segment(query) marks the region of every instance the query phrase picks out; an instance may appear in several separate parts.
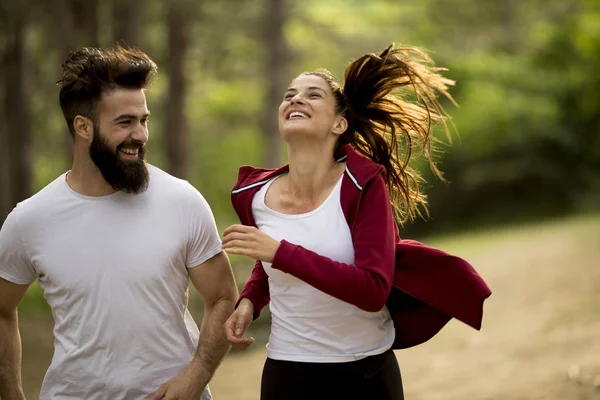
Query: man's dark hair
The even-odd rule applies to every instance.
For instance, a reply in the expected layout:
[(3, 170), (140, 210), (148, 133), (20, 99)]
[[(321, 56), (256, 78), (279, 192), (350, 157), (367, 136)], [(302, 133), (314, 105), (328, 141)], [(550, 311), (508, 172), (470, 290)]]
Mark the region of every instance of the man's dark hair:
[(73, 124), (74, 118), (78, 115), (86, 117), (95, 122), (98, 103), (104, 93), (118, 88), (137, 89), (146, 89), (157, 70), (155, 62), (143, 52), (137, 49), (118, 46), (104, 49), (85, 47), (69, 54), (62, 67), (62, 75), (57, 84), (60, 88), (59, 100), (62, 111), (72, 136), (75, 134)]

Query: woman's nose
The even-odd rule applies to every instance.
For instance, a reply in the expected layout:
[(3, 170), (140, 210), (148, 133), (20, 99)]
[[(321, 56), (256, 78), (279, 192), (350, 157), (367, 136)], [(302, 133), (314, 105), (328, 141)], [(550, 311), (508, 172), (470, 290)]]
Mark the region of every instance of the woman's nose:
[(304, 100), (300, 94), (299, 92), (292, 97), (291, 102), (293, 104), (297, 103), (302, 104), (304, 104)]

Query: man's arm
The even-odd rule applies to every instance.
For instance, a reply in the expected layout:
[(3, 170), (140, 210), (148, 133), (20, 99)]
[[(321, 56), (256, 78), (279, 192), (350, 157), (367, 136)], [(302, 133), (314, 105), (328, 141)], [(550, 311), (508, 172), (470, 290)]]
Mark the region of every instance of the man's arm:
[(21, 356), (22, 352), (20, 336), (18, 326), (17, 307), (23, 298), (29, 285), (25, 285), (15, 284), (0, 277), (0, 399), (5, 400), (24, 400), (21, 377)]
[(189, 274), (192, 282), (204, 300), (204, 314), (200, 329), (200, 335), (197, 353), (193, 362), (199, 366), (199, 380), (203, 383), (203, 387), (207, 385), (223, 358), (229, 350), (230, 346), (225, 334), (224, 324), (232, 313), (239, 294), (232, 269), (228, 258), (225, 252), (221, 252), (197, 267), (191, 268)]
[(230, 346), (225, 334), (224, 324), (233, 311), (238, 296), (238, 292), (233, 273), (229, 260), (225, 252), (222, 251), (203, 263), (188, 270), (192, 282), (202, 296), (204, 303), (204, 316), (201, 324), (199, 341), (197, 351), (192, 361), (183, 372), (161, 386), (146, 399), (149, 400), (197, 400), (211, 379)]

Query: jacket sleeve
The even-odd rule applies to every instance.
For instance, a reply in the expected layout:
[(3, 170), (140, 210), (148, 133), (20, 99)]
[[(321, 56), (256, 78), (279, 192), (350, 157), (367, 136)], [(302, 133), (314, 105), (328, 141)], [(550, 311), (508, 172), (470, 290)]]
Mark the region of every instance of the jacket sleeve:
[(265, 271), (260, 260), (257, 260), (254, 266), (250, 277), (247, 281), (240, 295), (235, 308), (237, 308), (242, 298), (248, 298), (254, 306), (254, 319), (258, 318), (262, 309), (270, 302), (270, 294), (269, 289), (268, 276)]
[(394, 275), (395, 257), (395, 225), (386, 185), (383, 176), (377, 175), (363, 190), (353, 233), (355, 260), (354, 265), (337, 262), (302, 247), (283, 240), (275, 255), (272, 267), (293, 276), (330, 295), (370, 312), (380, 311), (384, 306), (391, 290)]

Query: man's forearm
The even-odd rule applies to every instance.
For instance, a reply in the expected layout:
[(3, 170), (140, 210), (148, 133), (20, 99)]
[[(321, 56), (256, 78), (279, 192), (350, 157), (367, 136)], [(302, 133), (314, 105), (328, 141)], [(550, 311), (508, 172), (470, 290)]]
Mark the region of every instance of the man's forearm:
[(18, 400), (25, 399), (22, 389), (21, 372), (21, 342), (18, 327), (18, 321), (16, 310), (12, 315), (8, 316), (0, 315), (0, 400)]
[(208, 384), (222, 360), (230, 348), (230, 344), (226, 338), (224, 328), (225, 323), (234, 310), (235, 300), (223, 298), (214, 303), (211, 307), (205, 305), (205, 311), (201, 326), (200, 335), (197, 353), (194, 361), (200, 368), (200, 374), (199, 378), (204, 385)]

